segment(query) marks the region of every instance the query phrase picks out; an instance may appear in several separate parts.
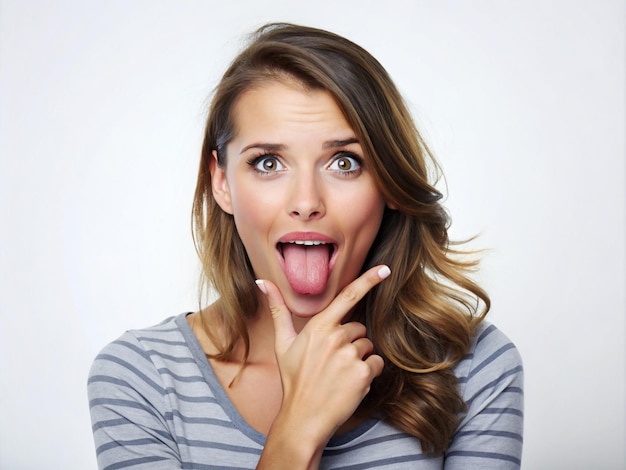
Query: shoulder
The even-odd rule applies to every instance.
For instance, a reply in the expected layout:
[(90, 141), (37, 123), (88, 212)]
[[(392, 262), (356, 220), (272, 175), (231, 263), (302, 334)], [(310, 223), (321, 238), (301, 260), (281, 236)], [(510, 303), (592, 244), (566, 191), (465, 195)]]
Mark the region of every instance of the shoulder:
[(476, 329), (472, 337), (470, 349), (468, 353), (456, 367), (455, 370), (462, 389), (469, 383), (475, 382), (488, 383), (495, 379), (516, 376), (522, 377), (523, 373), (523, 364), (521, 356), (515, 344), (500, 330), (494, 324), (484, 321)]
[(189, 366), (192, 360), (185, 344), (185, 340), (176, 322), (184, 319), (183, 315), (170, 318), (156, 326), (138, 330), (129, 330), (103, 348), (93, 361), (89, 374), (88, 387), (89, 406), (99, 466), (112, 468), (124, 461), (124, 468), (131, 462), (151, 462), (151, 468), (165, 468), (179, 468), (179, 456), (173, 423), (174, 410), (171, 401), (171, 376), (179, 372), (176, 367)]
[(446, 454), (446, 468), (455, 469), (481, 468), (516, 469), (520, 466), (523, 438), (524, 399), (523, 386), (523, 366), (521, 357), (517, 348), (507, 336), (493, 325), (484, 321), (476, 330), (472, 338), (471, 348), (468, 354), (455, 368), (459, 384), (459, 388), (466, 405), (466, 411), (461, 417), (452, 443)]
[(174, 358), (189, 355), (185, 340), (176, 323), (177, 317), (171, 317), (157, 325), (145, 329), (129, 330), (124, 333), (117, 339), (106, 345), (95, 358), (90, 368), (88, 384), (91, 392), (95, 392), (103, 387), (108, 389), (112, 384), (116, 387), (141, 388), (147, 388), (158, 393), (163, 393), (162, 387), (159, 385), (161, 364), (169, 357)]
[(523, 394), (523, 364), (521, 356), (515, 344), (500, 330), (494, 325), (488, 322), (483, 322), (476, 329), (473, 335), (470, 350), (466, 356), (457, 366), (455, 370), (459, 383), (461, 393), (469, 408), (470, 413), (481, 404), (485, 405), (495, 398), (504, 394), (511, 397), (517, 409), (508, 412), (522, 414)]
[(154, 348), (160, 349), (158, 344), (176, 344), (176, 342), (185, 343), (176, 324), (176, 317), (171, 317), (156, 325), (147, 328), (128, 330), (115, 340), (105, 345), (96, 357), (96, 363), (99, 359), (115, 356), (133, 357), (138, 356), (145, 358), (149, 357), (148, 351)]

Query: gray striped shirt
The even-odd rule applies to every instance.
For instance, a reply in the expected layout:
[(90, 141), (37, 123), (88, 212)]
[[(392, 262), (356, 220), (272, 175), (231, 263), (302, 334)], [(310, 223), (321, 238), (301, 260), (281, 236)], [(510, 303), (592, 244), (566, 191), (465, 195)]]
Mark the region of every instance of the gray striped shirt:
[[(252, 428), (241, 417), (222, 388), (185, 318), (184, 313), (151, 328), (127, 332), (102, 350), (93, 363), (88, 380), (89, 403), (99, 469), (251, 469), (256, 467), (266, 437)], [(424, 455), (418, 440), (376, 419), (370, 419), (350, 432), (331, 438), (324, 452), (320, 468), (329, 469), (519, 469), (521, 456), (523, 420), (523, 373), (521, 359), (514, 345), (494, 326), (484, 322), (477, 330), (470, 353), (455, 367), (461, 393), (469, 408), (464, 414), (448, 450), (441, 456)]]

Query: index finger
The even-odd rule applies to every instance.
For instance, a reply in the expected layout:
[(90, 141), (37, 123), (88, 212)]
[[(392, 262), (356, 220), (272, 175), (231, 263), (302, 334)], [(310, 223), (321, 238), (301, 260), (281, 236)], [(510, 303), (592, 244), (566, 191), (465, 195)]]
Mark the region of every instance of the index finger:
[(349, 311), (375, 286), (390, 275), (391, 271), (389, 267), (385, 265), (380, 265), (369, 269), (359, 277), (346, 286), (328, 306), (325, 310), (315, 317), (320, 318), (331, 323), (339, 324)]

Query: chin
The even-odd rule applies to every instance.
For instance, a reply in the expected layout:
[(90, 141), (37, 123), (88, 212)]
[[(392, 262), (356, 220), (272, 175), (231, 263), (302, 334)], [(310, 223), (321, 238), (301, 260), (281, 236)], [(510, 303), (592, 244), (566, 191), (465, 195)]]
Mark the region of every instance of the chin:
[(333, 298), (332, 296), (324, 295), (299, 295), (295, 294), (290, 298), (285, 300), (287, 306), (293, 316), (308, 320), (323, 310), (332, 302)]

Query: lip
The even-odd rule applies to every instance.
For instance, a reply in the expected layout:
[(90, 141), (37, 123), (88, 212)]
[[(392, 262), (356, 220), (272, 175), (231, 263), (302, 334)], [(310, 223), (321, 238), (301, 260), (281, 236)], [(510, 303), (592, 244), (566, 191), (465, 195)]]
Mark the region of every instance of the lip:
[(290, 243), (298, 241), (318, 241), (324, 243), (330, 244), (337, 245), (337, 242), (329, 236), (320, 233), (314, 232), (303, 232), (300, 231), (296, 232), (292, 232), (284, 235), (279, 239), (277, 243)]
[(338, 252), (338, 244), (336, 240), (324, 234), (316, 232), (309, 232), (297, 231), (288, 233), (280, 237), (276, 244), (276, 250), (282, 267), (284, 268), (284, 260), (279, 245), (282, 244), (300, 242), (319, 242), (332, 245), (332, 253), (329, 262), (329, 268), (332, 272)]

